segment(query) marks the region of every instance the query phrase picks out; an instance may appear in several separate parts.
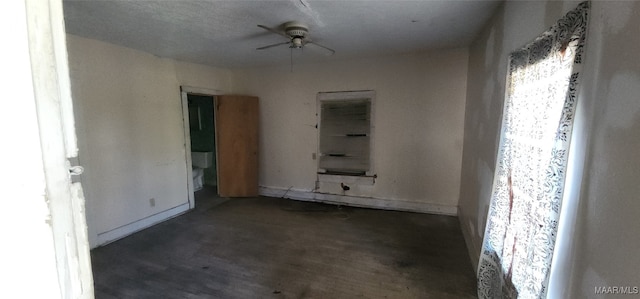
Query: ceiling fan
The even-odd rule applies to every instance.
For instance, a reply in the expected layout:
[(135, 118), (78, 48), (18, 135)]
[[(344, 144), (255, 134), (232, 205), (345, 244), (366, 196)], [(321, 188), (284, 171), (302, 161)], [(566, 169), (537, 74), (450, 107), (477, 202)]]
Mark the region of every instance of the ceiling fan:
[(262, 25), (256, 25), (270, 32), (284, 37), (288, 39), (288, 41), (265, 46), (257, 48), (257, 50), (262, 50), (283, 45), (289, 45), (289, 48), (294, 49), (296, 48), (301, 49), (308, 45), (313, 45), (328, 51), (328, 55), (333, 55), (336, 51), (325, 46), (319, 44), (313, 41), (308, 37), (309, 31), (307, 26), (299, 22), (291, 21), (284, 24), (280, 27), (285, 29), (282, 31), (278, 30)]

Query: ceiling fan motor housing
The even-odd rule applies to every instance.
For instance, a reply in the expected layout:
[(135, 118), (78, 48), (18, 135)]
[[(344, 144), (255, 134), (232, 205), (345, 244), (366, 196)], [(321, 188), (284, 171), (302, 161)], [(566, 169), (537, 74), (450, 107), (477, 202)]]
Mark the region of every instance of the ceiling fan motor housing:
[(302, 39), (306, 37), (308, 33), (308, 27), (301, 23), (297, 22), (288, 22), (284, 24), (284, 26), (286, 34), (292, 38), (300, 38)]

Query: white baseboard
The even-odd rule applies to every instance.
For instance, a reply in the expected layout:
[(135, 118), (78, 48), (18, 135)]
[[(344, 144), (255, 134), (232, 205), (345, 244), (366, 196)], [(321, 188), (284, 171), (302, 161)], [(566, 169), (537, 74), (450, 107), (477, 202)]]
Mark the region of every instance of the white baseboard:
[(102, 246), (120, 239), (139, 231), (182, 214), (189, 210), (189, 204), (188, 202), (169, 209), (144, 218), (105, 232), (99, 233), (97, 236), (97, 246)]
[(477, 269), (479, 261), (479, 256), (480, 250), (474, 241), (473, 236), (474, 233), (469, 226), (467, 221), (468, 219), (465, 214), (463, 209), (460, 207), (458, 210), (458, 217), (462, 233), (468, 252), (469, 257), (473, 267), (474, 271), (477, 276)]
[(450, 206), (411, 201), (403, 200), (348, 196), (312, 192), (311, 190), (306, 190), (286, 188), (259, 186), (259, 194), (263, 196), (287, 198), (296, 200), (318, 202), (335, 204), (359, 207), (383, 209), (388, 210), (404, 211), (457, 216), (457, 206)]

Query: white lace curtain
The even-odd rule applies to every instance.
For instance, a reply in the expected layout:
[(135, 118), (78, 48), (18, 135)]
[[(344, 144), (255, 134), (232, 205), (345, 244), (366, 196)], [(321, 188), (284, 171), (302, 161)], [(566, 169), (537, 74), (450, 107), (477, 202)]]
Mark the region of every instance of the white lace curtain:
[(583, 2), (530, 44), (510, 55), (510, 64), (502, 126), (501, 144), (499, 149), (491, 201), (478, 270), (478, 298), (544, 298), (552, 259), (564, 186), (568, 152), (576, 102), (576, 90), (587, 26), (589, 2)]

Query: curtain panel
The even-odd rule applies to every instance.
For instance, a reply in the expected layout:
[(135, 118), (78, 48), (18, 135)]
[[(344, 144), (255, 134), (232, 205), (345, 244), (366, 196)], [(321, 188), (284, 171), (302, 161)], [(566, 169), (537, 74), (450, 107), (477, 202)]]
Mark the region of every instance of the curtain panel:
[(488, 217), (478, 269), (478, 298), (545, 298), (552, 259), (564, 186), (569, 147), (576, 104), (576, 94), (587, 28), (589, 2), (583, 2), (567, 14), (548, 30), (525, 47), (510, 54), (509, 69), (500, 143)]

